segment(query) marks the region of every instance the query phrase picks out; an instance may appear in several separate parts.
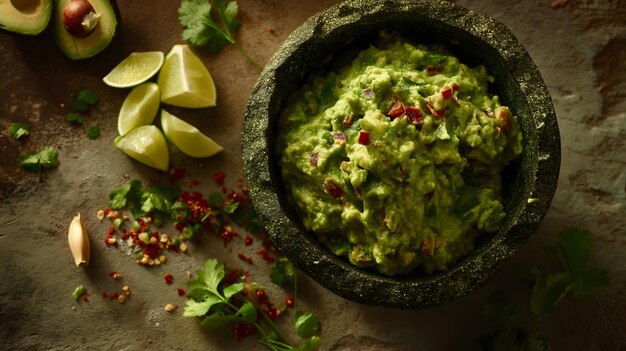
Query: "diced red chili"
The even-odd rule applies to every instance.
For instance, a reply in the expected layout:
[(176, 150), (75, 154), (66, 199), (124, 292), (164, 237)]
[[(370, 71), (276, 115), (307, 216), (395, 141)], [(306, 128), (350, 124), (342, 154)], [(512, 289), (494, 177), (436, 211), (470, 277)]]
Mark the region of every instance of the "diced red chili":
[(249, 264), (253, 264), (253, 260), (250, 258), (246, 256), (243, 253), (239, 252), (241, 253), (237, 253), (237, 257), (242, 260), (248, 263)]
[(252, 245), (253, 242), (253, 238), (251, 236), (247, 235), (246, 236), (244, 240), (244, 244), (245, 246), (249, 246)]
[(336, 198), (340, 197), (343, 195), (343, 191), (336, 183), (331, 180), (326, 180), (323, 185), (326, 191), (332, 196)]
[(443, 69), (441, 66), (428, 66), (426, 69), (427, 72), (430, 76), (441, 73)]
[(185, 291), (183, 289), (179, 288), (177, 290), (178, 295), (182, 297), (183, 296), (185, 295)]
[(223, 172), (219, 172), (215, 174), (214, 174), (213, 178), (215, 183), (218, 185), (222, 186), (224, 183), (225, 177), (225, 173)]
[(395, 100), (394, 103), (388, 112), (387, 115), (392, 118), (396, 118), (400, 117), (405, 114), (405, 108), (403, 103), (399, 100)]
[(369, 145), (369, 132), (365, 131), (360, 131), (358, 137), (358, 143), (364, 145)]
[(452, 89), (448, 87), (444, 87), (441, 91), (442, 96), (444, 100), (448, 100), (452, 98), (453, 94), (453, 93)]
[(451, 85), (452, 90), (455, 91), (460, 91), (460, 86), (455, 82), (454, 81)]
[(422, 113), (418, 108), (412, 107), (407, 107), (406, 110), (407, 119), (410, 125), (411, 124), (417, 126), (422, 124), (424, 119), (424, 117)]
[(186, 174), (187, 173), (185, 169), (177, 168), (171, 168), (169, 172), (170, 173), (170, 177), (169, 179), (170, 183), (176, 183), (180, 181)]
[(173, 284), (174, 277), (173, 276), (171, 273), (168, 273), (163, 276), (163, 277), (166, 283), (166, 284), (170, 285)]

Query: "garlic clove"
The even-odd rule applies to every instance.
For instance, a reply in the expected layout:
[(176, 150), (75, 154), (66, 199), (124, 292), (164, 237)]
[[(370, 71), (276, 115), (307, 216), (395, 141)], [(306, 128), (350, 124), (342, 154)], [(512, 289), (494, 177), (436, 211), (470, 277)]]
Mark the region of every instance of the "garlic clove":
[(76, 266), (83, 266), (88, 264), (90, 259), (90, 242), (89, 237), (82, 223), (80, 213), (78, 213), (73, 219), (69, 226), (68, 235), (68, 241), (71, 253), (72, 253)]

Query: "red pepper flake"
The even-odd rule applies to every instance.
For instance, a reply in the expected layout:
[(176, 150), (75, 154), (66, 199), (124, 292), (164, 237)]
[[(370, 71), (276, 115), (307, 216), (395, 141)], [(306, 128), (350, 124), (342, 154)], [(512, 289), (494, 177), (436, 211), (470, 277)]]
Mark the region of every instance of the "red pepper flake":
[(239, 252), (238, 254), (237, 252), (237, 257), (242, 260), (248, 263), (249, 264), (254, 264), (252, 259), (244, 255), (243, 253)]
[(183, 296), (185, 295), (185, 290), (184, 290), (180, 288), (178, 288), (177, 291), (178, 295), (182, 297)]
[(110, 297), (110, 300), (117, 300), (120, 295), (118, 292), (113, 293)]
[(404, 105), (401, 101), (396, 99), (394, 103), (388, 112), (387, 115), (393, 119), (393, 118), (397, 118), (403, 116), (405, 113), (405, 109)]
[(369, 145), (369, 132), (365, 131), (360, 131), (358, 137), (358, 143), (364, 145)]
[(343, 191), (336, 183), (331, 180), (326, 180), (323, 185), (325, 189), (329, 194), (335, 198), (341, 197), (343, 195)]
[(278, 317), (282, 313), (281, 310), (274, 306), (270, 307), (268, 312), (268, 316), (270, 319), (274, 319)]
[(332, 137), (336, 145), (337, 144), (345, 144), (347, 139), (347, 137), (346, 133), (342, 132), (335, 132)]
[(116, 280), (121, 278), (122, 277), (121, 273), (114, 271), (113, 271), (108, 274), (111, 278)]
[(410, 125), (411, 124), (417, 126), (422, 124), (424, 119), (424, 117), (422, 113), (418, 108), (412, 107), (407, 107), (406, 110), (407, 119)]
[(170, 168), (169, 172), (170, 176), (169, 181), (171, 183), (176, 183), (180, 181), (180, 180), (184, 178), (187, 172), (185, 169), (177, 168)]
[(270, 263), (271, 263), (275, 261), (275, 258), (270, 255), (266, 249), (262, 249), (257, 252), (262, 258), (265, 262)]
[(451, 85), (452, 90), (455, 91), (460, 91), (460, 86), (455, 82), (454, 81)]
[(83, 294), (81, 298), (83, 300), (81, 301), (88, 302), (89, 302), (89, 295), (90, 294), (86, 293), (84, 294)]
[(246, 235), (245, 239), (244, 240), (244, 244), (245, 246), (249, 246), (252, 245), (253, 241), (253, 239), (250, 235)]
[(291, 295), (287, 297), (285, 301), (285, 306), (288, 308), (290, 308), (294, 306), (295, 304), (295, 300), (294, 296), (291, 296)]
[(215, 183), (220, 186), (224, 185), (225, 176), (226, 176), (224, 172), (219, 172), (215, 174), (214, 174), (213, 178)]
[(166, 273), (163, 277), (167, 285), (169, 285), (173, 284), (174, 276), (170, 273), (167, 274)]
[(275, 32), (273, 28), (267, 28), (266, 31), (267, 33), (274, 34)]
[(317, 167), (318, 163), (318, 153), (316, 152), (312, 152), (310, 156), (310, 162), (309, 162), (312, 167)]
[(105, 291), (104, 290), (101, 294), (102, 298), (105, 299), (109, 298), (109, 294)]
[(108, 229), (107, 234), (109, 236), (113, 235), (117, 230), (118, 229), (114, 226), (110, 226)]

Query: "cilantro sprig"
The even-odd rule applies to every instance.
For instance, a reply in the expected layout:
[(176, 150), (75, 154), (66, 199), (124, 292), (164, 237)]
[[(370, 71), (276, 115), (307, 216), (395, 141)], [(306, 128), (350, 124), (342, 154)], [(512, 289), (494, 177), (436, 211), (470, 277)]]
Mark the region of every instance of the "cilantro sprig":
[(535, 325), (529, 329), (513, 326), (519, 315), (520, 309), (516, 302), (500, 290), (487, 300), (482, 313), (489, 319), (503, 326), (501, 329), (484, 335), (481, 339), (482, 350), (487, 351), (546, 351), (550, 350), (549, 339), (539, 331), (539, 324), (548, 314), (554, 310), (563, 299), (570, 295), (577, 299), (584, 297), (609, 283), (607, 271), (591, 266), (590, 257), (592, 240), (591, 235), (588, 231), (577, 228), (571, 228), (561, 232), (556, 246), (556, 250), (563, 267), (563, 271), (550, 273), (543, 272), (537, 268), (533, 268), (526, 277), (532, 285), (532, 289), (529, 303), (531, 311), (535, 318)]
[(39, 180), (41, 183), (42, 179), (42, 173), (44, 169), (56, 168), (60, 163), (58, 159), (58, 152), (53, 148), (48, 146), (44, 146), (37, 152), (33, 151), (27, 152), (21, 155), (19, 159), (19, 165), (24, 169), (38, 174)]
[(238, 6), (235, 0), (227, 3), (222, 0), (216, 0), (214, 1), (217, 14), (222, 25), (218, 24), (213, 18), (212, 13), (213, 7), (208, 0), (183, 0), (178, 10), (180, 23), (185, 28), (182, 34), (182, 39), (196, 46), (206, 46), (214, 53), (218, 53), (227, 46), (232, 44), (244, 57), (247, 60), (258, 68), (262, 69), (261, 65), (252, 58), (235, 40), (233, 33), (238, 30), (240, 26), (240, 22), (235, 19), (238, 14)]
[(217, 329), (237, 323), (253, 326), (259, 335), (259, 342), (272, 351), (313, 351), (319, 349), (320, 339), (318, 335), (320, 322), (312, 313), (300, 313), (295, 316), (294, 331), (299, 340), (296, 346), (289, 339), (276, 325), (261, 306), (261, 304), (253, 292), (260, 285), (244, 281), (240, 281), (228, 285), (224, 283), (225, 271), (224, 265), (215, 259), (208, 259), (204, 264), (203, 269), (198, 270), (196, 279), (188, 281), (188, 299), (182, 316), (189, 317), (197, 317), (201, 319), (201, 325), (210, 329)]

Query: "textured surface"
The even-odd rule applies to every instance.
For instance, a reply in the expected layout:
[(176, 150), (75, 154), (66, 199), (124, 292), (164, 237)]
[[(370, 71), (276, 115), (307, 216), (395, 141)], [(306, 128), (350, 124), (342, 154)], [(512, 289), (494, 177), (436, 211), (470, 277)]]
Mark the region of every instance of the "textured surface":
[[(146, 180), (156, 173), (128, 159), (111, 146), (116, 132), (116, 115), (127, 91), (105, 87), (100, 79), (118, 62), (132, 51), (167, 50), (181, 41), (175, 1), (150, 1), (120, 1), (123, 25), (112, 47), (90, 60), (76, 63), (65, 59), (55, 47), (49, 32), (34, 38), (0, 33), (0, 124), (3, 130), (13, 120), (33, 123), (32, 135), (24, 142), (15, 142), (0, 131), (0, 349), (14, 350), (265, 350), (251, 339), (238, 343), (220, 333), (207, 333), (193, 320), (181, 317), (182, 301), (175, 289), (186, 281), (185, 271), (196, 268), (206, 257), (216, 257), (234, 267), (247, 267), (233, 256), (240, 244), (225, 248), (218, 238), (209, 237), (187, 255), (172, 255), (166, 266), (150, 270), (136, 265), (121, 251), (105, 250), (101, 240), (107, 228), (96, 220), (94, 211), (106, 205), (108, 190), (124, 182), (124, 174)], [(322, 318), (322, 350), (353, 351), (463, 350), (475, 345), (480, 334), (493, 327), (480, 315), (485, 299), (494, 291), (502, 289), (524, 300), (530, 293), (517, 274), (526, 267), (559, 268), (552, 247), (558, 232), (571, 224), (586, 227), (594, 233), (593, 263), (610, 271), (611, 284), (584, 301), (568, 299), (539, 326), (551, 339), (554, 350), (626, 350), (626, 291), (626, 156), (624, 152), (626, 136), (626, 1), (565, 0), (551, 8), (552, 0), (484, 1), (457, 0), (458, 4), (492, 17), (506, 25), (522, 43), (538, 67), (552, 96), (561, 133), (562, 164), (558, 188), (547, 215), (537, 232), (513, 259), (509, 260), (485, 287), (444, 306), (416, 311), (364, 306), (341, 298), (308, 279), (301, 279), (300, 307), (314, 312)], [(235, 186), (241, 173), (240, 134), (246, 103), (259, 72), (246, 63), (233, 47), (216, 56), (200, 49), (200, 55), (214, 76), (218, 89), (218, 108), (179, 113), (226, 147), (226, 153), (200, 164), (176, 155), (174, 166), (189, 167), (194, 176), (203, 180), (203, 189), (212, 189), (211, 175), (221, 169), (228, 173), (227, 183)], [(236, 38), (259, 61), (265, 64), (286, 37), (308, 17), (338, 2), (333, 0), (239, 0), (243, 26)], [(81, 129), (64, 122), (69, 94), (83, 88), (92, 88), (102, 100), (86, 120), (103, 128), (100, 140), (87, 141)], [(68, 224), (77, 210), (82, 212), (93, 240), (92, 262), (85, 270), (74, 267), (65, 238)], [(58, 147), (62, 165), (45, 176), (43, 183), (16, 167), (18, 153), (44, 145)], [(117, 289), (127, 283), (134, 293), (125, 305), (99, 300), (100, 291)], [(76, 304), (69, 296), (77, 284), (84, 284), (93, 297), (89, 303)], [(248, 267), (266, 285), (266, 265)], [(114, 269), (124, 274), (123, 282), (114, 281), (106, 274)], [(162, 305), (176, 303), (180, 308), (172, 314), (164, 313)], [(161, 275), (173, 272), (176, 284), (167, 286)], [(272, 287), (271, 295), (280, 298), (286, 292)]]
[[(488, 17), (447, 2), (427, 1), (356, 1), (341, 3), (308, 20), (289, 37), (268, 63), (252, 93), (243, 126), (243, 154), (245, 178), (251, 190), (251, 196), (274, 241), (290, 260), (326, 288), (350, 300), (367, 304), (406, 308), (427, 307), (442, 304), (465, 295), (483, 285), (501, 264), (526, 242), (547, 211), (557, 184), (560, 162), (560, 137), (551, 99), (538, 70), (524, 49), (506, 27)], [(318, 243), (313, 234), (305, 232), (287, 202), (281, 184), (275, 151), (280, 114), (288, 96), (302, 84), (303, 77), (324, 68), (326, 61), (330, 64), (345, 53), (347, 47), (364, 47), (380, 30), (399, 31), (410, 38), (442, 45), (461, 57), (462, 62), (483, 63), (495, 78), (496, 84), (492, 89), (519, 118), (524, 137), (524, 153), (505, 180), (505, 203), (508, 215), (499, 232), (478, 246), (472, 254), (451, 267), (449, 271), (427, 275), (417, 272), (409, 276), (389, 277), (366, 272), (335, 258), (332, 252)], [(539, 200), (530, 203), (531, 198)]]

